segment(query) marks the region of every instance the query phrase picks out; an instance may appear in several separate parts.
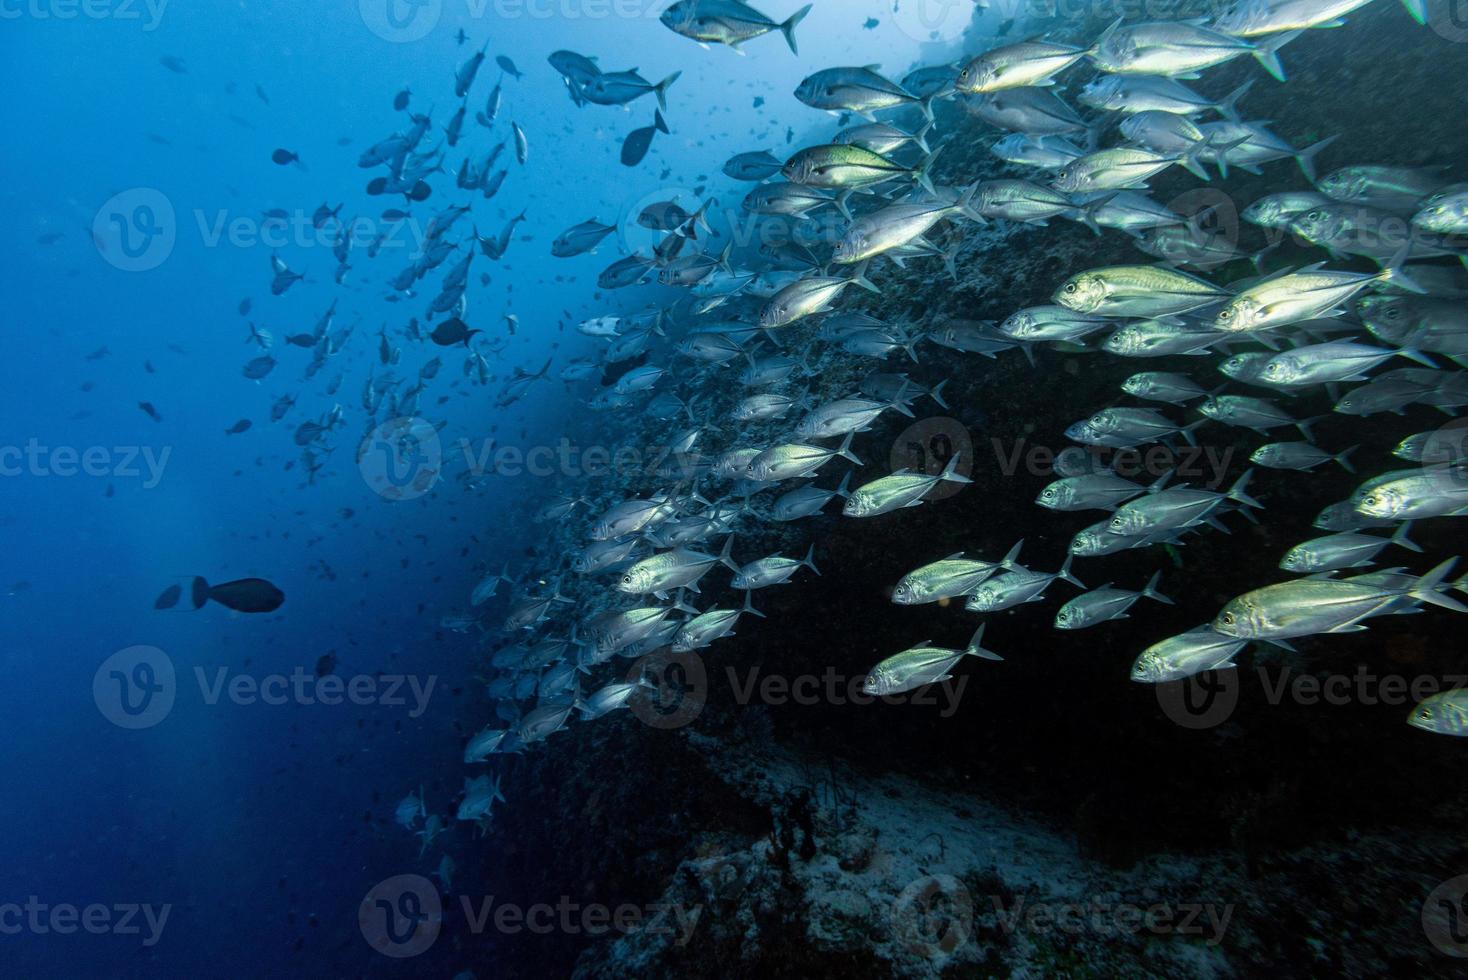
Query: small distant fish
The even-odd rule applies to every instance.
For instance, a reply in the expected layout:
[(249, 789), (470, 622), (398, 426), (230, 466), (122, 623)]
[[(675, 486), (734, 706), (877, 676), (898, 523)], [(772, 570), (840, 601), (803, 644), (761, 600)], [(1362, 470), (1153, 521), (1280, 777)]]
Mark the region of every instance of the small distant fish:
[(224, 430), (226, 435), (240, 434), (251, 428), (252, 424), (251, 420), (247, 419), (240, 419), (229, 428)]
[(306, 169), (298, 154), (289, 150), (282, 148), (276, 148), (272, 154), (272, 161), (278, 165), (285, 166), (293, 163), (302, 169)]
[(168, 55), (160, 56), (159, 62), (166, 68), (176, 73), (182, 74), (187, 73), (188, 70), (183, 59), (176, 56)]
[(498, 66), (506, 73), (517, 79), (521, 78), (523, 73), (519, 71), (512, 60), (508, 57), (504, 55), (498, 55), (495, 60)]
[(273, 370), (277, 363), (271, 355), (264, 355), (249, 361), (242, 370), (245, 377), (254, 380), (259, 380), (264, 378)]
[(320, 656), (316, 662), (314, 669), (315, 676), (322, 677), (334, 673), (337, 662), (337, 658), (334, 652), (329, 652)]
[(142, 401), (138, 403), (138, 407), (155, 422), (162, 422), (161, 416), (154, 406), (150, 402)]
[(654, 135), (659, 131), (665, 134), (670, 132), (659, 110), (655, 110), (655, 121), (653, 126), (641, 128), (630, 133), (624, 141), (620, 157), (622, 163), (627, 166), (636, 166), (644, 159), (651, 145)]

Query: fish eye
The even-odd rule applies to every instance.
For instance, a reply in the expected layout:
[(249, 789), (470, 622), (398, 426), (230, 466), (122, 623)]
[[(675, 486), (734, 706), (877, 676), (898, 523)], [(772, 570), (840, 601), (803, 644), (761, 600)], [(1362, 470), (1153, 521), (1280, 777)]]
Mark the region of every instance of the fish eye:
[(1234, 309), (1231, 307), (1227, 307), (1219, 313), (1219, 320), (1228, 320), (1233, 318), (1234, 314)]
[(1224, 613), (1221, 617), (1221, 621), (1226, 625), (1232, 625), (1235, 621), (1235, 616), (1231, 613)]

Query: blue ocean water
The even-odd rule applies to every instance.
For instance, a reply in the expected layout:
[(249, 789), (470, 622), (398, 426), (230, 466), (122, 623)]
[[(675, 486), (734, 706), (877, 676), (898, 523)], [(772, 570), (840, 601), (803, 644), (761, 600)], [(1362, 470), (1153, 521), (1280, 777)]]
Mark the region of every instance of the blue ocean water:
[[(405, 342), (400, 366), (379, 364), (376, 334), (385, 323), (397, 334), (430, 296), (390, 304), (388, 284), (415, 248), (412, 232), (393, 235), (374, 260), (362, 253), (398, 197), (367, 197), (357, 154), (406, 125), (392, 98), (410, 87), (412, 112), (433, 110), (434, 144), (455, 107), (454, 70), (481, 45), (491, 55), (469, 95), (464, 147), (482, 155), (517, 122), (528, 136), (528, 163), (500, 158), (511, 173), (494, 201), (476, 200), (463, 223), (490, 237), (522, 209), (528, 215), (502, 261), (474, 260), (467, 317), (499, 328), (507, 312), (520, 320), (494, 370), (535, 369), (551, 354), (593, 354), (599, 343), (567, 331), (582, 318), (641, 307), (649, 294), (597, 299), (596, 275), (630, 233), (638, 204), (703, 187), (739, 193), (716, 169), (726, 149), (785, 149), (795, 86), (811, 64), (885, 62), (895, 71), (916, 58), (921, 44), (875, 4), (820, 4), (800, 29), (801, 59), (774, 36), (749, 45), (747, 55), (701, 50), (656, 23), (656, 4), (403, 2), (71, 3), (42, 0), (7, 6), (1, 30), (10, 137), (3, 200), (12, 230), (6, 261), (5, 441), (28, 453), (4, 484), (4, 657), (9, 693), (2, 901), (78, 907), (167, 906), (161, 930), (69, 930), (46, 911), (0, 944), (6, 977), (397, 975), (360, 937), (356, 904), (376, 880), (418, 866), (416, 839), (380, 833), (398, 799), (424, 782), (459, 783), (457, 719), (477, 726), (467, 638), (438, 628), (439, 618), (461, 607), (481, 565), (497, 567), (537, 541), (524, 502), (545, 494), (534, 478), (502, 479), (474, 493), (451, 478), (423, 497), (393, 502), (373, 492), (352, 456), (366, 416), (359, 403), (368, 376), (411, 375), (436, 355), (445, 366), (422, 394), (422, 414), (444, 424), (443, 442), (554, 443), (564, 416), (579, 411), (553, 380), (504, 410), (462, 374), (462, 352)], [(622, 136), (652, 122), (652, 103), (576, 109), (545, 57), (565, 47), (657, 79), (679, 70), (661, 133), (638, 168), (617, 162)], [(288, 693), (278, 705), (214, 690), (221, 676), (253, 685), (304, 675), (330, 652), (342, 679), (406, 676), (433, 686), (426, 705), (318, 704)], [(136, 731), (112, 723), (97, 702), (114, 697), (104, 660), (137, 646), (154, 648), (175, 671), (177, 696), (163, 717)], [(152, 608), (161, 590), (192, 578), (268, 577), (288, 598), (277, 614)], [(334, 284), (330, 239), (309, 224), (320, 203), (366, 223), (343, 284)], [(331, 304), (350, 341), (314, 379), (302, 379), (311, 353), (283, 340), (312, 327)], [(309, 481), (291, 431), (341, 403), (346, 417), (318, 476)], [(591, 217), (624, 226), (596, 255), (558, 261), (548, 254), (555, 232)], [(243, 376), (250, 322), (274, 334), (275, 371), (258, 383)], [(471, 120), (499, 79), (498, 55), (511, 57), (525, 77), (502, 76), (503, 108), (491, 131)], [(269, 294), (272, 252), (306, 277), (280, 297)], [(461, 197), (441, 173), (416, 223)], [(282, 423), (269, 422), (271, 404), (288, 393), (297, 399)], [(277, 148), (297, 153), (305, 168), (271, 162)], [(287, 228), (261, 220), (273, 208), (286, 210)]]
[[(1456, 4), (1375, 3), (1283, 47), (1288, 82), (1236, 49), (1186, 82), (1213, 102), (1192, 117), (1228, 132), (1229, 92), (1258, 130), (1226, 177), (1214, 145), (1149, 186), (1175, 215), (1138, 235), (1087, 223), (1102, 210), (1080, 196), (1037, 221), (985, 199), (986, 220), (953, 214), (903, 259), (859, 265), (833, 316), (755, 333), (767, 293), (717, 303), (695, 289), (597, 283), (614, 259), (676, 247), (798, 277), (828, 271), (847, 205), (864, 217), (933, 176), (944, 189), (1044, 177), (994, 152), (1008, 96), (951, 98), (878, 111), (919, 137), (898, 150), (896, 190), (834, 198), (815, 210), (810, 254), (740, 204), (756, 185), (720, 172), (733, 154), (766, 149), (780, 161), (863, 119), (802, 104), (796, 86), (832, 65), (947, 71), (979, 51), (1040, 34), (1088, 45), (1120, 14), (1172, 18), (1173, 4), (976, 4), (963, 0), (816, 0), (755, 0), (776, 21), (796, 16), (797, 55), (777, 29), (732, 48), (697, 44), (659, 22), (668, 0), (91, 0), (0, 0), (0, 76), (7, 84), (4, 424), (0, 434), (0, 609), (7, 759), (0, 796), (0, 977), (421, 977), (689, 975), (1445, 975), (1468, 948), (1454, 715), (1403, 723), (1423, 698), (1461, 682), (1452, 602), (1286, 647), (1256, 644), (1234, 665), (1155, 685), (1129, 671), (1149, 645), (1209, 622), (1232, 597), (1288, 577), (1278, 561), (1365, 479), (1407, 465), (1391, 451), (1410, 432), (1461, 434), (1463, 243), (1434, 241), (1408, 258), (1445, 325), (1428, 358), (1383, 354), (1405, 414), (1335, 412), (1338, 385), (1279, 396), (1292, 420), (1267, 432), (1196, 419), (1224, 356), (1269, 348), (1228, 337), (1202, 356), (1131, 362), (1094, 343), (1015, 343), (993, 327), (1090, 266), (1154, 261), (1165, 232), (1219, 231), (1196, 274), (1236, 292), (1262, 274), (1326, 260), (1385, 299), (1403, 258), (1347, 237), (1341, 250), (1250, 220), (1247, 205), (1352, 165), (1370, 166), (1396, 226), (1449, 181), (1468, 146), (1456, 116), (1467, 32)], [(913, 605), (894, 598), (899, 578), (946, 555), (1015, 555), (1048, 578), (1096, 515), (1036, 508), (1079, 421), (1116, 405), (1149, 405), (1204, 444), (1195, 457), (1176, 439), (1140, 483), (1237, 488), (1212, 526), (1110, 556), (1078, 558), (1048, 598), (1155, 584), (1125, 619), (1058, 631), (1055, 600), (982, 616), (956, 596)], [(659, 492), (712, 569), (701, 593), (639, 593), (570, 563), (614, 503)], [(806, 487), (834, 494), (806, 521), (766, 520), (773, 497), (718, 454), (788, 442), (797, 415), (872, 384), (886, 392), (840, 462)], [(1016, 899), (1046, 910), (1079, 903), (1224, 909), (1218, 944), (1162, 927), (1149, 936), (1006, 926), (993, 910)], [(667, 599), (683, 614), (750, 603), (735, 638), (668, 666), (665, 644), (604, 644), (608, 612)], [(873, 666), (914, 643), (979, 644), (1005, 658), (968, 657), (912, 700), (862, 700)], [(1077, 53), (1058, 86), (1028, 91), (1064, 135), (1089, 149), (1119, 140), (1111, 118), (1081, 95), (1103, 73)], [(846, 517), (833, 489), (948, 464), (974, 482), (939, 484), (920, 508)], [(619, 105), (579, 104), (550, 60), (567, 50), (667, 86)], [(707, 370), (675, 350), (692, 326), (712, 323), (787, 373), (778, 389), (738, 380), (753, 359)], [(602, 696), (652, 663), (698, 694), (669, 708), (599, 715), (568, 696)], [(1377, 562), (1421, 574), (1462, 552), (1453, 517), (1428, 516)], [(629, 336), (645, 325), (661, 384), (619, 401), (602, 318)], [(423, 173), (394, 193), (374, 152), (425, 119)], [(1304, 475), (1246, 463), (1261, 445), (1311, 431), (1327, 461)], [(1153, 367), (1197, 385), (1179, 405), (1122, 398), (1123, 380)], [(1398, 343), (1353, 308), (1289, 339)], [(741, 567), (770, 556), (793, 583), (744, 593), (718, 555)], [(554, 258), (555, 237), (590, 218), (610, 229), (593, 254)], [(692, 427), (708, 474), (666, 469), (669, 434)], [(884, 318), (897, 337), (847, 343), (833, 323), (854, 310)], [(787, 416), (740, 420), (736, 407), (752, 389), (790, 397)], [(671, 907), (698, 939), (685, 948), (635, 924)], [(652, 231), (638, 221), (669, 200), (709, 218)], [(567, 727), (546, 745), (519, 722), (535, 707)], [(530, 595), (549, 604), (532, 631), (503, 625)], [(469, 737), (504, 727), (499, 753), (466, 763)], [(484, 821), (465, 814), (490, 786), (506, 788)], [(514, 578), (477, 606), (469, 598), (503, 568)], [(586, 916), (625, 911), (629, 922), (596, 932)], [(626, 144), (651, 135), (646, 157), (624, 163)], [(1329, 458), (1354, 445), (1355, 471)], [(668, 540), (644, 533), (639, 557)]]

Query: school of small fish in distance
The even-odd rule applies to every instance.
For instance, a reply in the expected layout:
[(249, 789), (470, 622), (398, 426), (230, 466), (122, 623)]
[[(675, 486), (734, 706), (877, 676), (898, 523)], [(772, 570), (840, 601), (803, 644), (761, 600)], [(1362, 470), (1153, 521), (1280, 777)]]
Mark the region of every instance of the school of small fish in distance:
[[(852, 441), (881, 415), (944, 396), (897, 373), (872, 372), (851, 396), (820, 405), (782, 386), (810, 370), (801, 351), (820, 341), (853, 360), (913, 351), (920, 340), (983, 356), (1108, 333), (1098, 347), (1120, 357), (1221, 354), (1226, 381), (1284, 394), (1325, 386), (1340, 413), (1361, 417), (1426, 403), (1453, 417), (1468, 401), (1468, 372), (1441, 367), (1468, 364), (1468, 308), (1448, 266), (1411, 260), (1466, 257), (1453, 236), (1468, 232), (1468, 184), (1451, 184), (1442, 171), (1357, 164), (1317, 177), (1313, 159), (1331, 140), (1301, 150), (1239, 113), (1248, 85), (1215, 102), (1184, 84), (1209, 68), (1248, 55), (1282, 83), (1281, 48), (1312, 28), (1332, 27), (1370, 0), (1240, 0), (1213, 21), (1115, 23), (1086, 48), (1038, 38), (998, 46), (956, 64), (921, 67), (894, 83), (872, 66), (826, 68), (807, 77), (794, 94), (809, 107), (867, 120), (782, 161), (766, 150), (733, 154), (722, 172), (752, 185), (744, 211), (817, 223), (832, 233), (829, 256), (788, 242), (766, 247), (761, 268), (731, 267), (731, 248), (705, 249), (712, 200), (690, 213), (671, 200), (642, 210), (636, 222), (661, 236), (652, 253), (618, 258), (597, 280), (607, 290), (656, 280), (688, 291), (687, 300), (637, 316), (591, 318), (578, 331), (607, 342), (599, 358), (574, 358), (558, 375), (567, 383), (616, 378), (587, 403), (599, 412), (637, 412), (668, 427), (667, 489), (590, 515), (576, 494), (546, 504), (538, 518), (580, 528), (585, 546), (513, 577), (507, 566), (474, 587), (468, 612), (443, 618), (447, 629), (485, 631), (485, 604), (511, 586), (501, 634), (527, 639), (494, 650), (486, 689), (498, 717), (467, 741), (463, 762), (477, 766), (545, 740), (579, 714), (585, 723), (627, 706), (649, 680), (617, 681), (582, 696), (581, 677), (617, 657), (708, 648), (755, 610), (753, 593), (817, 570), (813, 544), (802, 558), (733, 559), (734, 531), (751, 516), (787, 522), (815, 515), (839, 496), (844, 516), (861, 519), (921, 504), (940, 483), (968, 483), (956, 455), (937, 474), (902, 470), (851, 489), (849, 472), (833, 490), (806, 483), (837, 457), (859, 464)], [(1058, 579), (1082, 590), (1055, 613), (1055, 628), (1077, 630), (1124, 617), (1141, 598), (1166, 603), (1157, 574), (1139, 590), (1083, 587), (1071, 561), (1167, 543), (1259, 509), (1246, 472), (1224, 493), (1162, 479), (1146, 487), (1101, 466), (1095, 448), (1130, 450), (1183, 437), (1209, 420), (1268, 434), (1296, 429), (1302, 439), (1261, 444), (1250, 457), (1256, 466), (1306, 472), (1333, 461), (1353, 472), (1350, 453), (1315, 446), (1310, 425), (1268, 398), (1228, 393), (1183, 373), (1137, 372), (1121, 387), (1142, 405), (1105, 408), (1071, 426), (1041, 507), (1110, 515), (1075, 535), (1061, 569), (1042, 573), (1019, 564), (1023, 541), (995, 561), (953, 555), (905, 574), (891, 598), (904, 605), (963, 599), (966, 610), (985, 614), (1040, 600)], [(1414, 466), (1375, 475), (1315, 521), (1327, 535), (1291, 548), (1279, 567), (1302, 576), (1233, 598), (1211, 623), (1146, 648), (1130, 676), (1153, 684), (1229, 667), (1246, 644), (1362, 630), (1371, 616), (1418, 612), (1424, 604), (1464, 613), (1468, 578), (1448, 581), (1456, 558), (1418, 575), (1399, 568), (1341, 576), (1393, 548), (1420, 551), (1407, 534), (1415, 519), (1468, 515), (1468, 429), (1449, 427), (1405, 436), (1395, 454)], [(959, 321), (917, 337), (863, 313), (834, 311), (848, 288), (881, 291), (866, 275), (873, 259), (954, 261), (966, 226), (1002, 221), (1041, 225), (1058, 218), (1125, 235), (1154, 261), (1084, 270), (1056, 284), (1050, 304), (1021, 309), (999, 324)], [(1329, 254), (1373, 259), (1379, 273), (1331, 270), (1326, 261), (1221, 284), (1197, 274), (1241, 256), (1233, 244), (1148, 196), (1148, 179), (1175, 166), (1205, 180), (1294, 160), (1311, 188), (1272, 193), (1243, 210), (1245, 221), (1294, 234)], [(466, 324), (469, 268), (477, 250), (493, 261), (504, 255), (523, 212), (496, 236), (449, 237), (469, 203), (439, 209), (428, 222), (424, 252), (391, 283), (399, 299), (462, 247), (424, 314), (449, 317), (431, 330), (412, 319), (408, 338), (468, 350), (464, 374), (489, 384), (485, 333)], [(940, 152), (932, 106), (949, 99), (1006, 134), (991, 149), (1003, 161), (1033, 169), (1033, 179), (986, 180), (961, 188), (935, 186), (930, 171)], [(809, 5), (779, 22), (736, 0), (678, 0), (661, 17), (664, 26), (703, 45), (739, 46), (777, 32), (798, 55), (795, 32)], [(361, 168), (386, 168), (367, 191), (423, 202), (447, 150), (419, 150), (431, 120), (412, 113), (410, 126), (361, 153)], [(624, 105), (652, 93), (661, 109), (677, 73), (654, 84), (632, 71), (604, 72), (593, 58), (562, 50), (549, 58), (575, 105)], [(872, 666), (863, 689), (885, 696), (942, 680), (966, 657), (1001, 659), (982, 646), (983, 625), (963, 650), (916, 645)], [(409, 417), (442, 363), (435, 357), (407, 389), (387, 374), (365, 382), (369, 434), (380, 416)], [(1468, 736), (1468, 692), (1448, 691), (1417, 704), (1408, 723), (1431, 732)], [(785, 439), (703, 453), (715, 421), (778, 423), (799, 412)], [(471, 152), (457, 171), (457, 190), (491, 199), (505, 180), (502, 139), (477, 164)], [(501, 796), (498, 777), (468, 778), (455, 818), (484, 824)], [(468, 97), (488, 48), (475, 52), (453, 75), (459, 106), (444, 132), (449, 148), (464, 140)], [(334, 301), (311, 333), (286, 339), (313, 352), (308, 377), (340, 350), (350, 331), (331, 334)], [(562, 259), (589, 253), (617, 228), (592, 219), (559, 233), (550, 251)], [(430, 844), (447, 826), (417, 791), (398, 804), (396, 819)], [(715, 375), (735, 394), (726, 412), (677, 397), (674, 382)], [(715, 567), (727, 568), (743, 602), (699, 610), (689, 600)], [(1097, 116), (1087, 121), (1057, 93), (1056, 78), (1087, 62), (1097, 73), (1076, 95)], [(536, 371), (516, 367), (494, 404), (505, 408), (550, 374), (550, 361)], [(314, 474), (314, 447), (343, 421), (340, 407), (295, 433)], [(622, 162), (635, 166), (665, 122), (659, 110), (651, 126), (627, 136)], [(502, 75), (475, 121), (492, 132), (501, 110), (503, 76), (521, 73), (501, 55)], [(273, 256), (272, 292), (278, 296), (302, 278)], [(512, 122), (509, 134), (520, 166), (530, 153), (527, 132)], [(246, 377), (263, 378), (275, 365), (268, 352), (245, 366)], [(385, 328), (378, 341), (384, 368), (401, 359)], [(1197, 400), (1202, 418), (1184, 424), (1174, 411)], [(878, 113), (906, 113), (918, 126), (878, 121)], [(1100, 135), (1114, 121), (1121, 141), (1099, 149)], [(351, 268), (343, 230), (337, 283)], [(1419, 364), (1369, 376), (1398, 356)], [(266, 351), (273, 340), (252, 325), (250, 340)], [(1403, 0), (1414, 20), (1425, 22), (1420, 0)], [(302, 165), (295, 153), (278, 149), (276, 164)], [(703, 494), (710, 486), (731, 487), (713, 503)], [(323, 204), (317, 227), (340, 218)], [(947, 227), (949, 248), (932, 240)]]

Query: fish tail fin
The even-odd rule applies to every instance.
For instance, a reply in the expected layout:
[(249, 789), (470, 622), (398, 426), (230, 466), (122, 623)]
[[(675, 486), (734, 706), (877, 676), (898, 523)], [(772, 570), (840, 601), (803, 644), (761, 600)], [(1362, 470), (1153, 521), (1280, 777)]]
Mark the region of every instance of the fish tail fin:
[(1238, 103), (1253, 85), (1254, 80), (1250, 79), (1228, 94), (1216, 107), (1218, 112), (1223, 118), (1233, 121), (1239, 121)]
[(1157, 586), (1160, 580), (1161, 570), (1156, 570), (1140, 594), (1144, 597), (1149, 598), (1164, 604), (1175, 605), (1175, 601), (1157, 591)]
[(814, 562), (813, 558), (814, 552), (814, 545), (813, 543), (808, 546), (807, 555), (801, 560), (800, 564), (810, 568), (810, 570), (818, 576), (822, 575)]
[(1420, 578), (1408, 593), (1412, 598), (1455, 611), (1468, 612), (1468, 606), (1439, 592), (1438, 588), (1458, 561), (1457, 557), (1448, 559)]
[(956, 205), (961, 214), (970, 220), (982, 226), (988, 225), (988, 220), (973, 205), (974, 199), (983, 181), (976, 181), (966, 189), (960, 197)]
[(1408, 534), (1412, 525), (1412, 521), (1406, 521), (1399, 526), (1390, 538), (1390, 542), (1408, 550), (1420, 553), (1424, 550), (1414, 542), (1409, 539)]
[[(1405, 272), (1405, 266), (1413, 243), (1409, 237), (1398, 249), (1379, 274), (1381, 280), (1390, 282), (1413, 293), (1423, 294), (1427, 291)], [(1435, 368), (1436, 364), (1424, 359), (1420, 352), (1407, 353), (1405, 348), (1403, 354)]]
[(914, 179), (928, 192), (936, 196), (936, 189), (931, 179), (930, 171), (933, 164), (941, 153), (944, 148), (941, 144), (927, 155), (913, 172)]
[(1008, 570), (1015, 570), (1018, 566), (1017, 560), (1025, 539), (1021, 538), (1010, 550), (1000, 562), (1000, 566)]
[(925, 118), (927, 126), (931, 126), (935, 120), (932, 105), (938, 93), (933, 93), (919, 100), (919, 106)]
[(751, 614), (763, 618), (767, 618), (764, 613), (757, 610), (752, 604), (752, 592), (746, 590), (745, 599), (741, 612)]
[(962, 484), (971, 484), (972, 480), (967, 476), (957, 472), (957, 468), (961, 460), (961, 453), (955, 453), (948, 461), (938, 477), (939, 482), (952, 482)]
[(734, 571), (738, 571), (740, 567), (732, 558), (732, 546), (734, 541), (735, 535), (731, 532), (726, 539), (723, 547), (718, 557), (719, 562)]
[[(907, 354), (915, 364), (920, 362), (916, 350), (917, 344), (922, 340), (924, 335), (920, 334), (905, 337), (901, 345)], [(950, 255), (945, 253), (944, 257), (955, 279), (957, 279), (956, 269), (952, 264)]]
[(867, 278), (866, 273), (869, 262), (864, 262), (857, 267), (851, 279), (852, 283), (875, 294), (881, 295), (882, 290), (869, 279)]
[(1236, 502), (1244, 507), (1262, 509), (1263, 505), (1245, 491), (1254, 471), (1251, 467), (1244, 472), (1226, 494), (1227, 498)]
[(928, 391), (928, 395), (939, 405), (946, 410), (950, 407), (946, 401), (941, 396), (941, 392), (943, 388), (949, 380), (945, 378)]
[(1349, 473), (1357, 473), (1355, 468), (1349, 461), (1349, 457), (1355, 450), (1359, 448), (1359, 444), (1350, 447), (1331, 458), (1338, 464)]
[(812, 4), (807, 4), (792, 15), (778, 26), (792, 52), (797, 55), (799, 54), (796, 38), (794, 32), (796, 27), (806, 16), (812, 8)]
[(906, 376), (903, 376), (897, 392), (888, 404), (888, 408), (896, 411), (910, 418), (916, 417), (908, 406), (908, 402), (904, 400), (904, 396), (911, 383)]
[(843, 499), (848, 499), (850, 495), (849, 488), (851, 477), (853, 471), (848, 470), (843, 477), (842, 480), (834, 492), (835, 494)]
[[(666, 98), (667, 91), (670, 86), (679, 79), (681, 75), (681, 71), (676, 71), (671, 74), (655, 85), (653, 90), (659, 104), (660, 109), (664, 111), (667, 109)], [(665, 124), (662, 128), (666, 134)]]
[(1311, 427), (1318, 422), (1331, 417), (1329, 414), (1322, 414), (1295, 423), (1296, 429), (1304, 436), (1307, 441), (1315, 442)]
[(997, 654), (982, 647), (982, 639), (987, 623), (980, 625), (963, 651), (963, 655), (970, 656), (976, 656), (986, 660), (1003, 661), (1002, 657)]
[(1317, 181), (1317, 176), (1314, 163), (1314, 159), (1319, 153), (1338, 139), (1340, 134), (1335, 134), (1319, 141), (1299, 152), (1296, 156), (1297, 163), (1307, 180), (1313, 184)]
[(1428, 20), (1428, 16), (1426, 8), (1425, 0), (1402, 0), (1403, 6), (1418, 25), (1425, 25)]
[(1068, 554), (1060, 569), (1055, 576), (1083, 590), (1087, 587), (1075, 577), (1071, 572), (1071, 566), (1074, 558), (1074, 554)]
[(918, 129), (913, 135), (914, 142), (925, 155), (931, 153), (931, 149), (927, 141), (927, 136), (934, 126), (934, 121), (930, 116), (921, 128)]
[(1301, 34), (1302, 30), (1294, 30), (1272, 36), (1254, 47), (1252, 54), (1272, 77), (1281, 82), (1286, 81), (1286, 73), (1278, 57), (1278, 52), (1281, 48)]
[(864, 465), (862, 461), (851, 451), (851, 443), (855, 432), (848, 432), (836, 454), (836, 455), (846, 459), (854, 463), (859, 467)]

